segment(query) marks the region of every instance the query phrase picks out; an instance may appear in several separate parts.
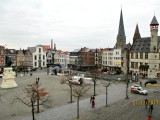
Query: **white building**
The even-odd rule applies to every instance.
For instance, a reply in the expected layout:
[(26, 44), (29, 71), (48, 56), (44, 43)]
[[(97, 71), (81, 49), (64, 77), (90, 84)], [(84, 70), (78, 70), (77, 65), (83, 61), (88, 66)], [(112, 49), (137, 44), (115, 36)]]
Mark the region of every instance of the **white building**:
[(29, 49), (31, 52), (33, 56), (33, 68), (37, 68), (41, 67), (43, 67), (41, 68), (46, 67), (46, 51), (43, 47), (42, 45), (38, 45), (35, 47), (29, 47)]

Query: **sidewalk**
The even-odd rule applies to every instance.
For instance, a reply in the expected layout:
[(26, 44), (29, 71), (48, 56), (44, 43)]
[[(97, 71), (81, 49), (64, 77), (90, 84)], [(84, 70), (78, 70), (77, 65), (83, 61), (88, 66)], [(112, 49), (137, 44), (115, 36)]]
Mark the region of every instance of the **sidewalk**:
[[(36, 120), (71, 120), (76, 119), (77, 115), (77, 102), (75, 101), (74, 103), (68, 104), (64, 106), (52, 109), (50, 109), (41, 113), (37, 114), (36, 112), (35, 116)], [(100, 95), (97, 95), (95, 98), (95, 109), (91, 108), (90, 99), (90, 98), (82, 100), (80, 100), (80, 118), (87, 113), (92, 112), (101, 108), (105, 106), (105, 101), (106, 95), (104, 94)], [(125, 92), (124, 92), (121, 94), (120, 95), (120, 91), (116, 90), (115, 92), (108, 92), (108, 104), (110, 104), (116, 102), (125, 98)], [(28, 115), (22, 116), (10, 119), (8, 120), (30, 120), (32, 119), (32, 115), (30, 114)], [(116, 86), (112, 86), (111, 90), (115, 89), (113, 88), (118, 86)], [(125, 86), (123, 89), (120, 90), (124, 91), (125, 89)]]
[[(135, 94), (130, 95), (130, 99), (125, 99), (123, 95), (121, 96), (120, 96), (116, 93), (114, 93), (115, 96), (119, 96), (119, 98), (117, 97), (111, 100), (110, 97), (112, 95), (111, 92), (108, 101), (108, 107), (105, 107), (105, 102), (101, 102), (103, 101), (101, 100), (105, 98), (105, 94), (96, 96), (95, 101), (96, 101), (96, 105), (95, 108), (91, 108), (90, 99), (81, 100), (80, 103), (80, 120), (107, 120), (105, 119), (112, 120), (147, 120), (148, 113), (144, 106), (133, 106), (132, 102), (136, 100), (143, 100), (147, 97), (149, 99), (158, 99), (159, 97), (158, 98), (159, 93), (155, 93), (151, 94), (148, 96), (139, 95)], [(74, 103), (63, 106), (58, 108), (52, 109), (49, 110), (35, 115), (36, 119), (37, 120), (78, 120), (76, 119), (77, 113), (77, 104), (75, 101)], [(155, 105), (154, 108), (153, 116), (152, 120), (159, 120), (160, 118), (160, 116), (159, 105)], [(27, 115), (14, 118), (8, 120), (32, 120), (32, 118), (31, 114), (29, 115)]]
[[(146, 111), (144, 106), (133, 106), (132, 102), (135, 100), (143, 100), (147, 97), (149, 99), (160, 99), (159, 94), (158, 92), (154, 93), (151, 88), (150, 90), (150, 94), (146, 96), (135, 94), (130, 94), (130, 99), (125, 99), (125, 87), (121, 87), (121, 89), (116, 86), (113, 86), (109, 89), (108, 94), (108, 107), (105, 107), (105, 101), (106, 95), (104, 94), (95, 96), (95, 108), (91, 108), (90, 99), (91, 98), (83, 99), (85, 100), (80, 100), (80, 120), (128, 120), (147, 120), (148, 113)], [(43, 112), (38, 114), (36, 112), (35, 116), (36, 120), (78, 120), (76, 119), (77, 115), (77, 103), (76, 101), (73, 103), (69, 104), (59, 107), (53, 109), (49, 109)], [(159, 105), (155, 105), (154, 108), (153, 116), (152, 120), (158, 120), (160, 119), (159, 114), (160, 116), (160, 110), (159, 112), (160, 107)], [(13, 118), (8, 120), (32, 120), (32, 117), (31, 112), (30, 114)], [(111, 91), (116, 89), (114, 88), (116, 87), (117, 90), (115, 92), (111, 92)]]

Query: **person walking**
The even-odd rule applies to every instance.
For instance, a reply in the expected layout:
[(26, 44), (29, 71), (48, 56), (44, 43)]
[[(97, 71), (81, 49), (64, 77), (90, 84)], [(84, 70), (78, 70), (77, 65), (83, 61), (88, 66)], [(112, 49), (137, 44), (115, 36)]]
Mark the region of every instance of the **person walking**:
[(92, 108), (96, 107), (95, 106), (95, 99), (92, 98)]
[(149, 110), (152, 115), (153, 108), (153, 104), (151, 104)]
[(152, 120), (152, 118), (149, 114), (148, 119), (148, 120)]
[(142, 88), (142, 82), (140, 80), (140, 85)]
[(147, 109), (148, 105), (148, 99), (146, 97), (145, 102), (145, 109)]

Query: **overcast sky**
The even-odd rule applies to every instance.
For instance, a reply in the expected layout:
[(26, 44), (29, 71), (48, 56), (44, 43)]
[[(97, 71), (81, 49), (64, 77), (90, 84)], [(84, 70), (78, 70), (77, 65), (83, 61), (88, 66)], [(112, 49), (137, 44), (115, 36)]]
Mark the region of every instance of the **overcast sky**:
[(112, 47), (115, 45), (118, 32), (119, 23), (121, 7), (123, 12), (123, 17), (126, 37), (126, 41), (132, 43), (132, 40), (134, 33), (137, 22), (138, 23), (141, 36), (144, 37), (150, 37), (150, 27), (149, 25), (155, 13), (155, 16), (160, 24), (160, 0), (110, 0), (112, 1), (104, 0), (0, 0), (0, 44), (8, 48), (21, 49), (19, 48), (25, 49), (39, 44), (46, 45), (50, 45), (52, 39), (58, 49), (71, 51), (82, 47), (97, 48), (101, 48)]

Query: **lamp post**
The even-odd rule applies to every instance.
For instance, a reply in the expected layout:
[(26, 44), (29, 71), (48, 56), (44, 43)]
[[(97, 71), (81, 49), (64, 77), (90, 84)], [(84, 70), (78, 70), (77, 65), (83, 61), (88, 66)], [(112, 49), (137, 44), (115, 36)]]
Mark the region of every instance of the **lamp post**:
[(108, 105), (108, 88), (110, 85), (110, 81), (106, 86), (105, 84), (106, 90), (106, 108)]

